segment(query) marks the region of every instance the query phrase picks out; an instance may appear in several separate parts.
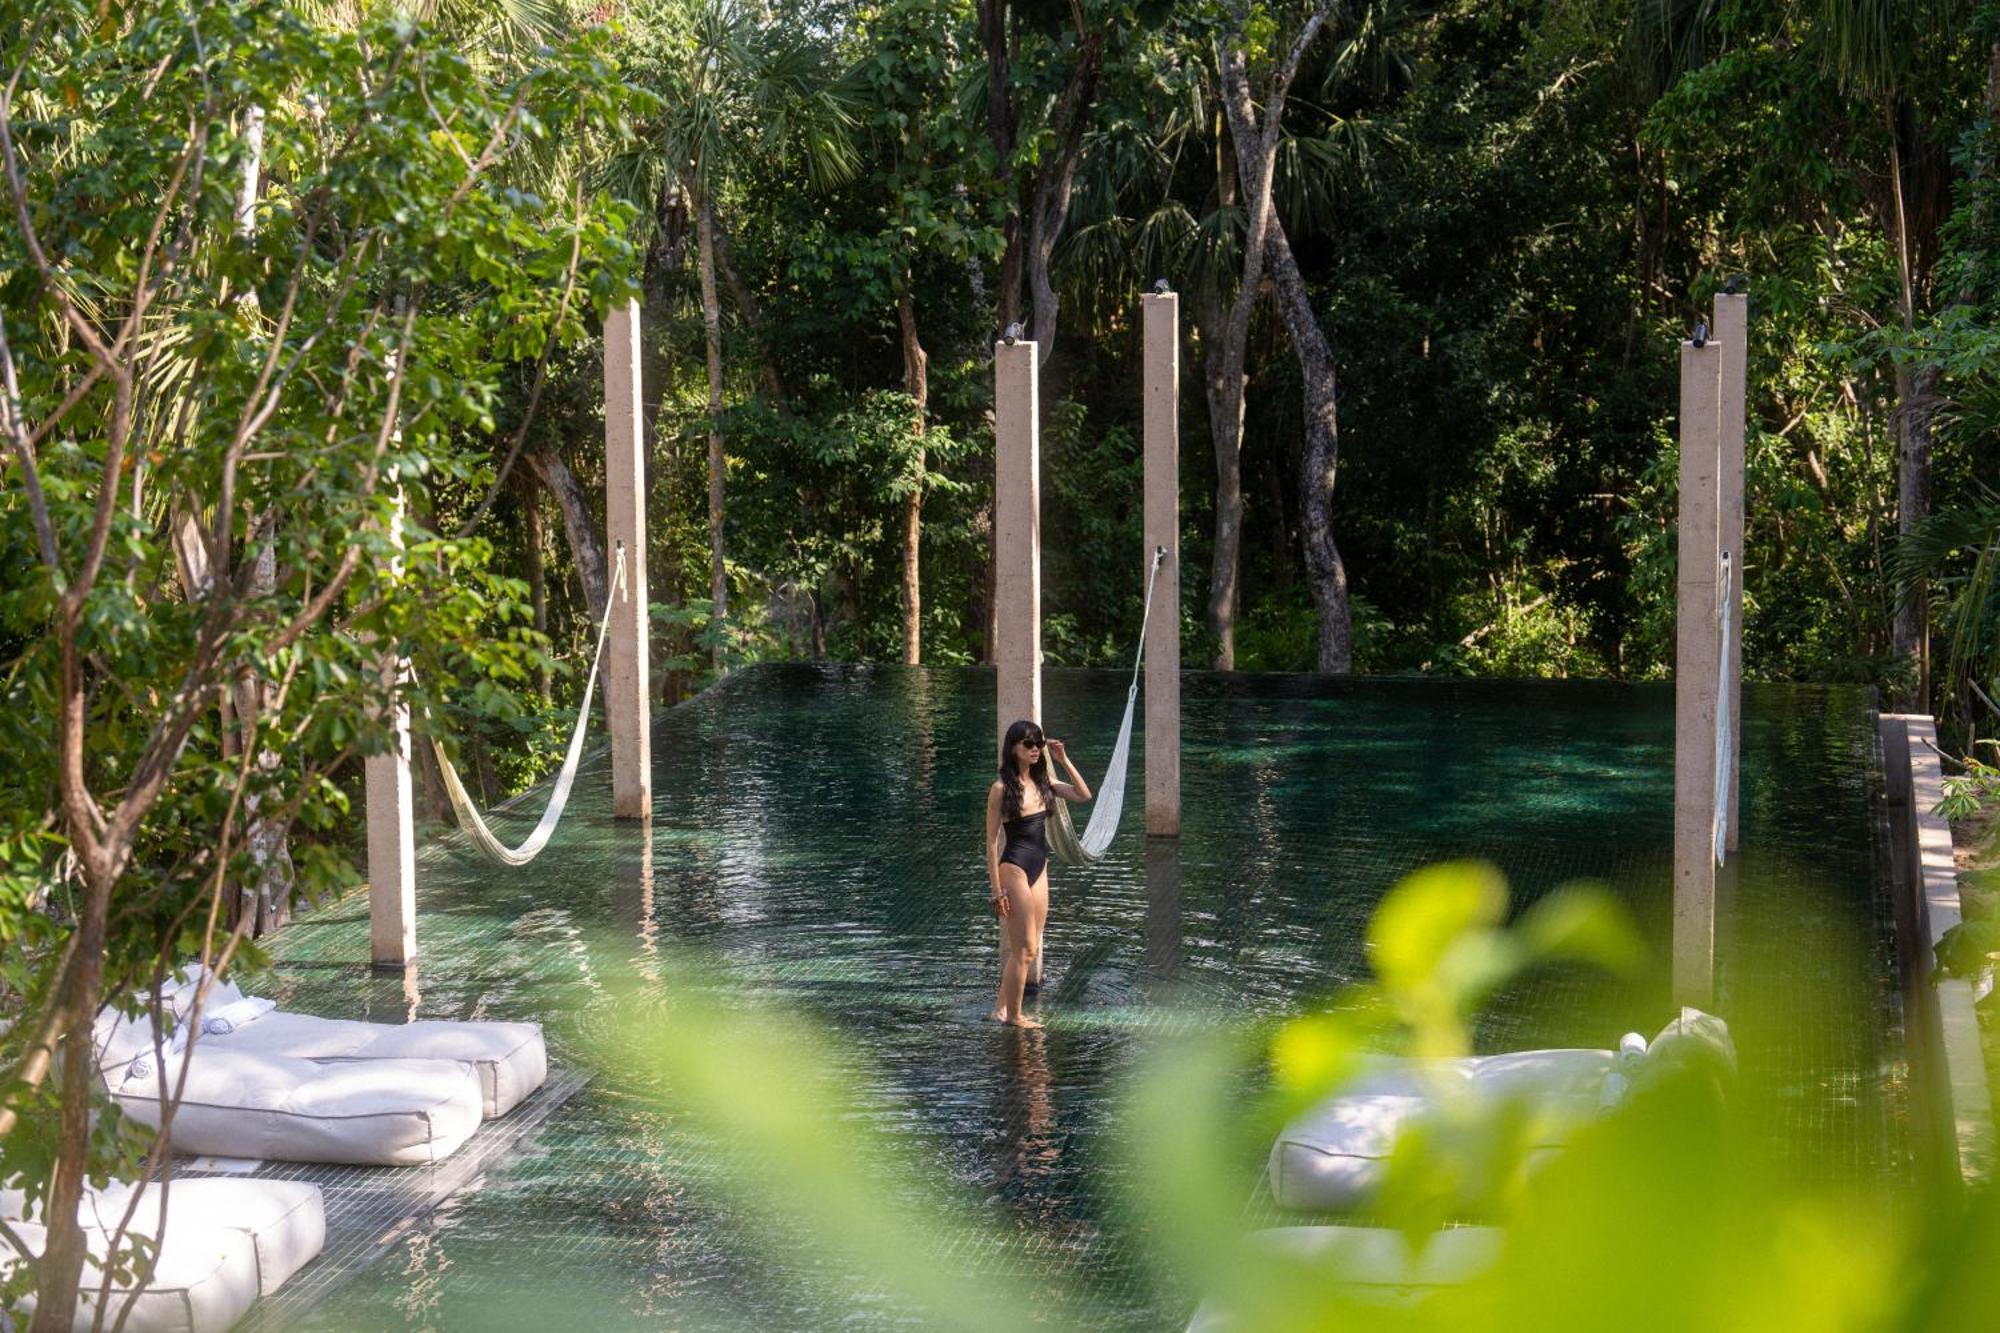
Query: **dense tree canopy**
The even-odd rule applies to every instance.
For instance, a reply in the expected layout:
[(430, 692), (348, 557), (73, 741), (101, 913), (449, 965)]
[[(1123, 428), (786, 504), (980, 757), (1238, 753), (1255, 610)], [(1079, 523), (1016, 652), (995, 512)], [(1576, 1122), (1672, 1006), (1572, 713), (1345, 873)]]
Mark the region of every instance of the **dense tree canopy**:
[[(1048, 644), (1052, 661), (1111, 662), (1127, 650), (1139, 594), (1130, 488), (1137, 469), (1137, 293), (1162, 276), (1185, 294), (1186, 621), (1201, 661), (1228, 632), (1239, 669), (1312, 669), (1318, 584), (1301, 531), (1323, 505), (1352, 596), (1354, 670), (1646, 675), (1665, 672), (1670, 638), (1675, 346), (1725, 279), (1746, 275), (1753, 303), (1747, 647), (1753, 676), (1871, 681), (1914, 692), (1925, 654), (1898, 624), (1929, 603), (1932, 638), (1965, 625), (1960, 590), (1989, 526), (1924, 529), (1926, 514), (1979, 502), (1984, 336), (1989, 14), (1973, 5), (1343, 2), (1284, 6), (818, 5), (754, 20), (817, 48), (822, 114), (856, 155), (850, 170), (827, 180), (771, 150), (719, 172), (715, 190), (731, 253), (720, 311), (729, 479), (748, 488), (726, 527), (731, 660), (804, 653), (889, 659), (905, 640), (905, 500), (922, 491), (922, 659), (965, 662), (985, 657), (991, 338), (1007, 315), (1034, 314), (1034, 247), (1022, 241), (1074, 136), (1073, 178), (1048, 257), (1057, 328), (1044, 370)], [(1304, 376), (1277, 270), (1251, 273), (1240, 446), (1219, 453), (1211, 371), (1243, 282), (1248, 200), (1217, 55), (1240, 42), (1256, 106), (1292, 42), (1316, 21), (1283, 109), (1271, 191), (1279, 227), (1330, 358)], [(670, 189), (633, 200), (653, 214), (647, 291), (657, 337), (659, 500), (687, 534), (700, 482), (690, 449), (711, 415), (701, 384), (698, 277), (686, 196)], [(1215, 590), (1217, 465), (1226, 452), (1240, 470), (1240, 569), (1225, 621)], [(1983, 610), (1932, 692), (1963, 726), (1981, 714)], [(1338, 469), (1308, 461), (1314, 389), (1337, 397)], [(702, 597), (701, 561), (681, 536), (661, 600), (684, 607)], [(929, 370), (902, 444), (884, 437), (915, 345)], [(1005, 97), (995, 97), (993, 24), (1006, 33)], [(592, 439), (564, 441), (584, 474)]]

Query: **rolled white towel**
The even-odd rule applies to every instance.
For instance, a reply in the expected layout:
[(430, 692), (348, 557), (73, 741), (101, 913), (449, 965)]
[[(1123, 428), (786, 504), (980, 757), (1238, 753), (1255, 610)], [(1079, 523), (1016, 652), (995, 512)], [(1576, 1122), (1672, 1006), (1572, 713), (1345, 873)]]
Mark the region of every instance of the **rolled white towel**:
[(1641, 1033), (1628, 1032), (1621, 1039), (1610, 1070), (1606, 1073), (1600, 1094), (1599, 1105), (1602, 1110), (1608, 1111), (1619, 1105), (1629, 1094), (1647, 1052), (1648, 1041)]

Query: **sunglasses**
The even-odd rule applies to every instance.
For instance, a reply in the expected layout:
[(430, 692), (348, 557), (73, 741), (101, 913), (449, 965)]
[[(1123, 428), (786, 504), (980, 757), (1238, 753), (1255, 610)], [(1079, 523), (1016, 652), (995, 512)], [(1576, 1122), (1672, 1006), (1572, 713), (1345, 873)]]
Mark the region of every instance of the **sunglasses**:
[(1039, 749), (1044, 748), (1045, 743), (1041, 740), (1035, 740), (1025, 739), (1018, 743), (1025, 747)]

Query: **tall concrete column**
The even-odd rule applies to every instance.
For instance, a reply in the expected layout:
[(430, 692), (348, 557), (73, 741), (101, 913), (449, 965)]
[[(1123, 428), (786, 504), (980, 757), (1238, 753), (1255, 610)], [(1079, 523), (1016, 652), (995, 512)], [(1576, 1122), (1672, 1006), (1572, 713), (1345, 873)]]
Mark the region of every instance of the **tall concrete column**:
[[(610, 311), (604, 326), (607, 537), (612, 556), (605, 694), (612, 746), (613, 812), (619, 818), (648, 818), (651, 812), (650, 711), (646, 518), (641, 395), (639, 314), (636, 300), (628, 300)], [(616, 574), (621, 553), (624, 566), (622, 592)]]
[[(401, 968), (412, 965), (417, 956), (413, 796), (409, 707), (397, 691), (405, 670), (401, 655), (392, 651), (384, 656), (380, 666), (381, 697), (390, 701), (386, 718), (395, 739), (391, 751), (366, 757), (364, 770), (367, 829), (367, 869), (369, 889), (371, 960), (376, 967)], [(399, 551), (402, 546), (402, 498), (398, 495), (390, 544)], [(392, 568), (400, 566), (400, 556), (392, 559)]]
[(1720, 624), (1718, 614), (1722, 347), (1712, 340), (1701, 346), (1684, 341), (1681, 351), (1679, 505), (1676, 589), (1673, 993), (1676, 1004), (1709, 1005), (1713, 996), (1716, 870), (1714, 850), (1716, 709), (1719, 703)]
[[(1148, 836), (1177, 837), (1180, 832), (1180, 635), (1178, 441), (1179, 354), (1177, 293), (1162, 292), (1142, 296), (1144, 375), (1143, 393), (1144, 465), (1143, 500), (1144, 574), (1153, 579), (1152, 610), (1145, 641), (1145, 825)], [(1151, 573), (1156, 550), (1167, 552), (1156, 576)]]
[(1745, 524), (1745, 460), (1747, 373), (1747, 294), (1720, 293), (1715, 296), (1714, 323), (1716, 340), (1721, 346), (1720, 406), (1719, 545), (1734, 561), (1729, 612), (1735, 631), (1731, 641), (1728, 680), (1730, 755), (1726, 848), (1733, 852), (1738, 846), (1740, 795), (1741, 658), (1743, 591), (1747, 562), (1743, 548)]
[(1038, 348), (1032, 341), (995, 344), (995, 410), (996, 456), (995, 509), (995, 598), (999, 631), (995, 657), (998, 672), (996, 746), (1010, 722), (1022, 718), (1041, 721), (1041, 676)]

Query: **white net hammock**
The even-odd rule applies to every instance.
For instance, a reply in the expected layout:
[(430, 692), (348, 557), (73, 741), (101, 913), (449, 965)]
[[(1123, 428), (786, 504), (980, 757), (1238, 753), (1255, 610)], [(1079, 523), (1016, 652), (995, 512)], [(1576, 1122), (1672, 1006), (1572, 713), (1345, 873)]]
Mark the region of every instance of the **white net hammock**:
[(433, 736), (431, 743), (456, 820), (477, 849), (492, 862), (516, 867), (532, 861), (549, 842), (564, 812), (581, 761), (613, 603), (628, 596), (623, 542), (618, 546), (610, 596), (599, 629), (590, 671), (566, 755), (540, 820), (517, 847), (509, 848), (496, 836), (480, 814), (441, 744)]
[(1104, 777), (1094, 793), (1095, 799), (1087, 825), (1080, 837), (1074, 827), (1066, 801), (1056, 800), (1052, 818), (1046, 825), (1049, 844), (1057, 858), (1070, 865), (1094, 864), (1103, 858), (1115, 836), (1121, 816), (1129, 767), (1131, 737), (1145, 649), (1146, 635), (1157, 577), (1165, 556), (1164, 547), (1156, 549), (1148, 582), (1137, 651), (1120, 729)]

